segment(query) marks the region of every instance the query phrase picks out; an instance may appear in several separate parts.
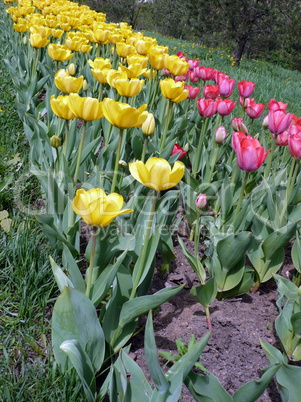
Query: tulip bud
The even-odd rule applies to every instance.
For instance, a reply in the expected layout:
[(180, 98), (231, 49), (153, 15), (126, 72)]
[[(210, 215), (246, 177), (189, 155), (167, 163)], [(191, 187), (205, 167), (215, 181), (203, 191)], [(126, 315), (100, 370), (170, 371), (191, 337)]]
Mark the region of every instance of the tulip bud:
[(25, 37), (24, 35), (23, 40), (24, 45), (26, 45), (28, 39), (26, 35)]
[(264, 129), (268, 129), (269, 125), (268, 115), (266, 115), (263, 120), (262, 125)]
[(74, 63), (71, 63), (68, 68), (68, 71), (70, 75), (75, 76), (76, 72), (76, 68)]
[(57, 149), (58, 148), (61, 146), (61, 142), (60, 138), (55, 135), (53, 135), (50, 139), (50, 144), (52, 147)]
[(83, 82), (83, 90), (86, 91), (88, 90), (89, 86), (88, 82), (85, 80)]
[(207, 199), (206, 194), (202, 193), (200, 193), (197, 198), (195, 202), (197, 207), (197, 208), (202, 209), (206, 206), (207, 202)]
[(220, 126), (216, 131), (215, 134), (215, 140), (217, 144), (223, 144), (226, 138), (227, 134), (226, 130), (224, 126)]
[(123, 160), (119, 160), (119, 164), (118, 162), (119, 166), (120, 166), (125, 169), (127, 168), (128, 164)]
[(148, 115), (146, 119), (142, 125), (142, 131), (144, 135), (148, 136), (153, 134), (155, 130), (155, 119), (153, 114), (152, 113), (148, 113)]

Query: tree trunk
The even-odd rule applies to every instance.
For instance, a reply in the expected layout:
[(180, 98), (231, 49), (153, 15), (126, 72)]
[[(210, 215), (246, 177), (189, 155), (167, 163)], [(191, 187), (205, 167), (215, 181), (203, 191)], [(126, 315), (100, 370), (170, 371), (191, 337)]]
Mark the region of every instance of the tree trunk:
[(249, 39), (248, 35), (247, 34), (243, 34), (238, 38), (236, 40), (236, 47), (233, 52), (233, 54), (235, 61), (235, 66), (239, 66), (240, 64), (241, 59), (247, 43)]

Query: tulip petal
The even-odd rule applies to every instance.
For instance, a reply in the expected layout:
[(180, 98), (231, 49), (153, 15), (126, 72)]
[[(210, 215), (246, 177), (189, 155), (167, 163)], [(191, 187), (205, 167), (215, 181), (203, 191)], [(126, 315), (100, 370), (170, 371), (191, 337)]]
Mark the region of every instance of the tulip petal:
[(146, 186), (146, 182), (147, 184), (149, 180), (148, 177), (148, 170), (142, 161), (137, 161), (129, 164), (129, 168), (130, 172), (135, 179)]
[(185, 166), (182, 162), (178, 161), (176, 161), (171, 172), (170, 179), (170, 183), (173, 183), (171, 187), (172, 187), (178, 184), (184, 175), (185, 170)]

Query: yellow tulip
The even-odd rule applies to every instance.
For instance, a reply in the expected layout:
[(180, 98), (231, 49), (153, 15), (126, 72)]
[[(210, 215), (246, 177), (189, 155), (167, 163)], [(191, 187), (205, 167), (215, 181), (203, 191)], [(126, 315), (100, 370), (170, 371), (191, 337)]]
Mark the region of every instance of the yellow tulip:
[(103, 106), (102, 102), (99, 102), (98, 99), (89, 97), (82, 97), (75, 93), (71, 93), (68, 100), (68, 104), (73, 113), (79, 118), (85, 121), (93, 121), (102, 118), (104, 115), (103, 110)]
[(51, 35), (51, 29), (48, 27), (37, 25), (31, 25), (29, 29), (31, 34), (33, 34), (37, 33), (41, 35), (41, 37), (46, 38)]
[(87, 44), (88, 40), (84, 38), (81, 36), (77, 37), (69, 38), (68, 37), (65, 41), (67, 47), (72, 51), (79, 51), (82, 46), (82, 45)]
[(19, 33), (23, 33), (27, 31), (28, 27), (28, 26), (27, 22), (23, 23), (25, 22), (19, 22), (19, 20), (17, 24), (13, 24), (13, 27), (15, 31)]
[(141, 55), (137, 54), (130, 54), (132, 55), (128, 55), (127, 58), (128, 65), (139, 64), (140, 64), (142, 69), (147, 68), (148, 62), (148, 57), (146, 56)]
[(153, 78), (157, 75), (157, 70), (153, 69), (149, 69), (147, 70), (143, 73), (143, 76), (148, 79)]
[(117, 91), (121, 96), (130, 97), (136, 96), (139, 92), (140, 93), (145, 82), (144, 80), (134, 79), (129, 80), (127, 79), (116, 79), (115, 82), (115, 87)]
[(146, 68), (143, 68), (141, 64), (142, 63), (137, 63), (129, 65), (128, 67), (122, 66), (121, 62), (119, 65), (120, 70), (126, 73), (126, 74), (129, 79), (134, 78), (138, 78), (138, 77), (146, 72)]
[(111, 68), (111, 64), (110, 59), (107, 58), (105, 59), (101, 57), (96, 57), (94, 60), (94, 61), (90, 59), (89, 58), (88, 63), (93, 69), (97, 69), (101, 70), (105, 69), (109, 69)]
[(67, 70), (61, 69), (56, 73), (54, 81), (55, 81), (55, 84), (59, 90), (65, 93), (76, 93), (80, 91), (83, 85), (84, 77), (82, 76), (78, 77), (78, 78), (71, 76)]
[(123, 197), (115, 192), (108, 195), (100, 188), (93, 188), (87, 191), (81, 189), (77, 190), (76, 195), (72, 202), (72, 207), (75, 213), (78, 215), (89, 225), (104, 227), (108, 226), (116, 217), (121, 215), (131, 213), (133, 209), (127, 209), (121, 210), (123, 203)]
[(147, 106), (146, 104), (142, 105), (137, 109), (131, 106), (126, 103), (117, 102), (114, 100), (106, 97), (103, 101), (103, 112), (105, 117), (112, 125), (117, 127), (121, 129), (127, 129), (133, 127), (141, 127), (146, 119), (148, 114), (145, 110)]
[(64, 45), (54, 44), (49, 44), (49, 47), (48, 45), (47, 49), (48, 54), (53, 60), (61, 62), (71, 59), (73, 57), (73, 53)]
[(54, 39), (55, 37), (56, 39), (61, 38), (62, 34), (63, 36), (64, 31), (61, 29), (55, 29), (54, 27), (51, 31), (51, 35)]
[(111, 31), (107, 30), (97, 28), (93, 30), (94, 37), (96, 41), (96, 42), (103, 43), (103, 44), (108, 41), (110, 33), (110, 32)]
[(127, 78), (127, 74), (124, 72), (120, 70), (111, 69), (107, 74), (107, 83), (113, 88), (115, 88), (115, 83), (116, 79), (125, 79)]
[(155, 119), (153, 114), (152, 113), (148, 113), (148, 115), (142, 126), (142, 133), (147, 136), (151, 135), (154, 133), (155, 129)]
[(67, 96), (59, 95), (56, 99), (53, 94), (50, 99), (50, 105), (53, 112), (59, 117), (66, 120), (70, 120), (76, 118), (76, 116), (71, 110), (69, 106), (69, 98), (68, 94)]
[(125, 58), (129, 55), (135, 53), (136, 53), (136, 51), (134, 47), (130, 45), (123, 42), (117, 42), (116, 45), (116, 51), (119, 57)]
[(170, 72), (172, 74), (175, 76), (183, 75), (184, 74), (188, 71), (189, 67), (189, 63), (187, 62), (182, 58), (180, 58), (176, 55), (166, 55), (165, 58), (165, 68), (167, 68)]
[(90, 50), (91, 52), (92, 46), (87, 44), (83, 44), (80, 48), (79, 51), (84, 54), (88, 53)]
[(49, 42), (50, 41), (46, 38), (48, 37), (43, 37), (38, 33), (32, 33), (33, 34), (30, 34), (29, 42), (30, 40), (30, 45), (35, 48), (42, 48), (46, 46)]
[(177, 185), (183, 177), (185, 169), (185, 165), (181, 161), (176, 161), (172, 169), (169, 163), (165, 159), (153, 157), (149, 159), (145, 164), (141, 161), (137, 161), (129, 164), (129, 168), (130, 172), (135, 179), (147, 187), (157, 191), (167, 190)]
[(183, 82), (175, 82), (172, 78), (168, 78), (161, 81), (160, 82), (160, 86), (162, 93), (164, 97), (171, 100), (172, 102), (177, 103), (188, 98), (188, 90), (184, 89), (185, 83)]
[(144, 55), (146, 55), (149, 51), (152, 46), (156, 45), (156, 39), (148, 37), (144, 37), (143, 39), (139, 39), (135, 44), (135, 47), (138, 53)]
[(106, 69), (92, 69), (91, 71), (94, 77), (98, 82), (103, 83), (101, 84), (107, 83), (107, 74), (109, 73), (110, 69), (104, 68)]

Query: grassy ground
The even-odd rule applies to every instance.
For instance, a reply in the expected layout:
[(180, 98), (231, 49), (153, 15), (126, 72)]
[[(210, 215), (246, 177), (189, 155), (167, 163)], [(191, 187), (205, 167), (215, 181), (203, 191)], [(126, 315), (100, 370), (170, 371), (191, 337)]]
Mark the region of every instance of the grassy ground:
[[(28, 149), (21, 124), (14, 106), (15, 92), (3, 60), (7, 52), (5, 40), (0, 41), (0, 121), (0, 211), (7, 210), (13, 222), (9, 234), (0, 228), (0, 401), (84, 401), (79, 384), (73, 371), (64, 375), (60, 374), (53, 361), (50, 344), (50, 324), (52, 301), (57, 295), (57, 290), (54, 284), (48, 256), (56, 254), (49, 243), (44, 239), (33, 215), (28, 215), (20, 205), (29, 205), (39, 196), (36, 182), (28, 173)], [(254, 96), (257, 102), (267, 102), (270, 98), (289, 103), (289, 111), (301, 116), (301, 74), (259, 61), (243, 61), (239, 69), (234, 67), (228, 51), (219, 49), (210, 49), (194, 44), (156, 35), (159, 44), (168, 45), (171, 53), (181, 51), (189, 57), (199, 59), (202, 65), (210, 66), (223, 71), (238, 80), (247, 79), (257, 83)], [(0, 39), (3, 35), (3, 23), (0, 16)], [(0, 15), (4, 15), (4, 6), (0, 2)]]

